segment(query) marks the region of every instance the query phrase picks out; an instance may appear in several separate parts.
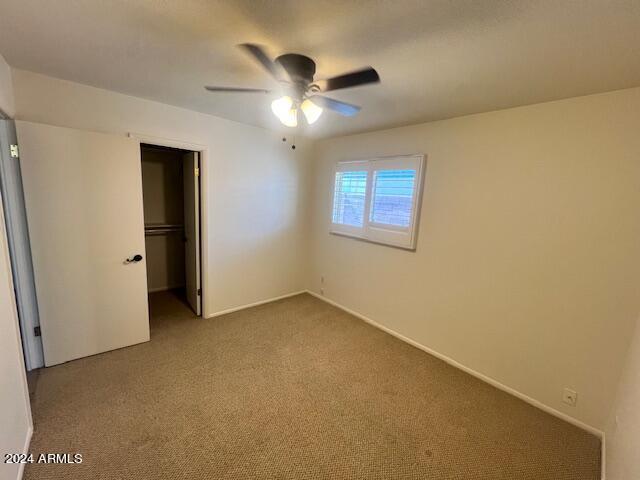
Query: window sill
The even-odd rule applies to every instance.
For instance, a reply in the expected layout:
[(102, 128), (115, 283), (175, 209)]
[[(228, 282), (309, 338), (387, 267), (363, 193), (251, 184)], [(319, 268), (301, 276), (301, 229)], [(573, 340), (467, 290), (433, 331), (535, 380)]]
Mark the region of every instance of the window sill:
[(417, 247), (410, 247), (392, 244), (374, 240), (364, 237), (341, 232), (333, 231), (329, 231), (330, 236), (331, 235), (357, 240), (364, 242), (373, 244), (392, 248), (406, 251), (411, 252), (416, 252)]

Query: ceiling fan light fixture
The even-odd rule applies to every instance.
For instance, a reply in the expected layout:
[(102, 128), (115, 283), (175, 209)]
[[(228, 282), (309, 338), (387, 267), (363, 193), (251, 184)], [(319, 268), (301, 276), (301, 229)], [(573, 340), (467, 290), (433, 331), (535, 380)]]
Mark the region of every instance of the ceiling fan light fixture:
[[(316, 67), (314, 60), (304, 55), (292, 53), (284, 53), (273, 60), (260, 45), (246, 43), (239, 46), (253, 58), (271, 78), (280, 84), (282, 90), (289, 94), (274, 100), (271, 105), (272, 110), (281, 123), (289, 127), (296, 127), (298, 123), (298, 115), (301, 110), (308, 125), (314, 124), (322, 114), (324, 108), (346, 117), (351, 117), (355, 115), (362, 109), (358, 106), (324, 96), (326, 92), (372, 84), (380, 82), (380, 77), (374, 68), (368, 67), (326, 79), (315, 81)], [(270, 94), (271, 90), (258, 88), (219, 86), (205, 86), (206, 90), (212, 92), (243, 93), (263, 93)]]
[(297, 127), (297, 109), (295, 108), (293, 99), (288, 96), (284, 96), (277, 99), (272, 102), (271, 107), (273, 112), (276, 116), (285, 126), (292, 127)]
[(323, 109), (315, 104), (309, 99), (305, 99), (301, 105), (301, 109), (309, 125), (315, 123), (321, 115), (323, 111)]

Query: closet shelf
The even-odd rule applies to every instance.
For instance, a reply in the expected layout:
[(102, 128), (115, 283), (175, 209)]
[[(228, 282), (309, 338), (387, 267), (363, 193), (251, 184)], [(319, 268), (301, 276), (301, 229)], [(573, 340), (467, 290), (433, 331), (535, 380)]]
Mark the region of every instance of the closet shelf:
[(180, 233), (184, 231), (184, 226), (180, 224), (145, 224), (145, 236), (162, 235), (166, 235), (172, 233)]

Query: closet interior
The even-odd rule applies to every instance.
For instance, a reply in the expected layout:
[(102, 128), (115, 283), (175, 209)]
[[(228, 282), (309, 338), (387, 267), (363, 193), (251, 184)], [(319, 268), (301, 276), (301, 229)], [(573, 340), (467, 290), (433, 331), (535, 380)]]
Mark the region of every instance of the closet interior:
[(151, 316), (154, 311), (154, 302), (163, 302), (169, 295), (178, 297), (199, 316), (201, 312), (200, 259), (200, 210), (199, 153), (161, 146), (141, 144), (141, 152), (147, 279)]

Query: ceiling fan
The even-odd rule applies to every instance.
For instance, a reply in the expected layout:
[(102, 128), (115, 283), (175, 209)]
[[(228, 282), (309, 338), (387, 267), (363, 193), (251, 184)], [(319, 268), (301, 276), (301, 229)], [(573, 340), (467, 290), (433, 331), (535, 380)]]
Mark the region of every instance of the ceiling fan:
[[(272, 111), (285, 126), (294, 127), (298, 125), (298, 108), (302, 111), (308, 124), (314, 123), (320, 116), (325, 108), (332, 110), (344, 116), (354, 116), (360, 111), (361, 107), (319, 95), (320, 93), (379, 82), (380, 78), (376, 70), (370, 67), (323, 80), (314, 80), (316, 65), (312, 59), (303, 55), (290, 53), (281, 55), (274, 60), (270, 59), (262, 47), (254, 44), (241, 44), (240, 47), (254, 57), (271, 76), (281, 85), (285, 95), (273, 101), (271, 105)], [(272, 90), (236, 87), (205, 86), (206, 90), (213, 92), (253, 93), (272, 93)]]

